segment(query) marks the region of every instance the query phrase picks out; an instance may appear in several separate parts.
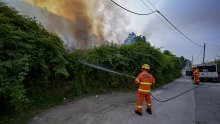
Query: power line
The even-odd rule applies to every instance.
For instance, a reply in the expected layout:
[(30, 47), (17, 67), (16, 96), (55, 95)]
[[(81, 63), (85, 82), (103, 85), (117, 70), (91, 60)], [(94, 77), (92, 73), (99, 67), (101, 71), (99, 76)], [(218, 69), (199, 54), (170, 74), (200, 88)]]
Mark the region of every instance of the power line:
[[(161, 15), (169, 24), (181, 34), (187, 39), (193, 43), (198, 46), (203, 47), (203, 46), (195, 42), (188, 37), (183, 33), (174, 25), (159, 11), (157, 9), (149, 0), (147, 0), (155, 10), (155, 11)], [(148, 8), (153, 11), (150, 7), (148, 7), (145, 2), (142, 0), (141, 1), (145, 4), (143, 5), (147, 6), (147, 9)]]
[[(176, 32), (172, 30), (174, 29), (172, 29), (164, 22), (163, 22), (161, 18), (154, 13), (154, 15), (155, 15), (166, 25), (175, 33), (182, 39), (182, 37), (180, 37), (180, 35)], [(205, 43), (199, 54), (197, 58), (197, 60), (198, 60), (200, 56), (203, 51), (204, 48), (204, 52), (203, 56), (206, 54), (205, 53)], [(141, 0), (141, 1), (146, 7), (152, 11), (154, 11), (143, 1), (145, 0)], [(187, 37), (177, 29), (177, 31), (181, 33), (182, 35), (195, 44), (195, 42), (190, 39)], [(155, 10), (159, 12), (153, 4), (148, 0), (147, 0)], [(171, 24), (169, 20), (165, 18), (172, 26), (174, 26), (175, 30), (176, 28), (173, 24)], [(196, 46), (197, 45), (201, 46), (202, 48), (202, 46), (196, 43)], [(203, 62), (204, 61), (204, 57), (203, 58)], [(166, 16), (161, 15), (164, 17)], [(161, 14), (160, 12), (159, 14)]]
[[(166, 23), (156, 14), (154, 13), (155, 16), (163, 23), (172, 31), (181, 39), (187, 41), (181, 37), (180, 34), (179, 34)], [(154, 11), (142, 0), (141, 1), (146, 7), (152, 11)], [(156, 9), (150, 1), (148, 1), (155, 9), (156, 11)]]
[[(154, 13), (155, 16), (163, 23), (172, 31), (176, 34), (177, 34), (177, 37), (178, 35), (180, 39), (185, 40), (183, 39), (182, 38), (178, 33), (173, 30), (175, 29), (173, 29), (166, 23), (156, 14)], [(142, 0), (141, 1), (146, 7), (152, 11), (154, 11)]]
[(200, 47), (204, 47), (202, 45), (198, 44), (192, 40), (183, 33), (174, 25), (159, 11), (157, 9), (157, 11), (168, 23), (172, 26), (181, 34), (187, 39), (196, 45)]
[(159, 11), (158, 11), (154, 5), (149, 1), (147, 0), (155, 9), (155, 11), (153, 11), (150, 13), (145, 14), (141, 13), (137, 13), (127, 9), (123, 7), (114, 1), (112, 0), (110, 1), (112, 2), (116, 5), (125, 10), (131, 13), (138, 15), (148, 15), (152, 14), (156, 12), (162, 16), (169, 24), (181, 34), (187, 39), (191, 42), (200, 47), (204, 47), (203, 46), (195, 42), (188, 37), (183, 33), (174, 25)]
[[(141, 1), (149, 10), (154, 11), (142, 0)], [(156, 14), (155, 13), (155, 15), (156, 15)]]
[[(154, 13), (155, 16), (163, 23), (168, 26), (172, 31), (175, 31), (171, 28), (170, 28), (171, 27), (167, 25), (158, 15)], [(142, 0), (141, 1), (147, 8), (153, 12), (153, 10)]]
[(119, 7), (131, 13), (138, 15), (149, 15), (154, 13), (158, 11), (153, 11), (150, 13), (137, 13), (127, 9), (123, 7), (114, 1), (112, 0), (110, 1), (112, 2)]
[(157, 10), (155, 6), (148, 0), (147, 0), (155, 10)]
[[(141, 1), (147, 8), (153, 12), (153, 10), (142, 0)], [(159, 18), (157, 19), (161, 19), (159, 20), (164, 23), (166, 26), (166, 24), (158, 15), (154, 13), (155, 16)], [(168, 25), (167, 26), (172, 30)]]

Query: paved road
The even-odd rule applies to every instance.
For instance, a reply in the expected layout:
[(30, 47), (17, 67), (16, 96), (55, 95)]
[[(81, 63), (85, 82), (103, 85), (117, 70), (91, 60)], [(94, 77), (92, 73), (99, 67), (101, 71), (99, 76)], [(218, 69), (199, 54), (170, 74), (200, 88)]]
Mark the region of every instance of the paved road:
[[(170, 101), (163, 103), (158, 102), (153, 99), (153, 113), (151, 116), (144, 111), (142, 116), (137, 116), (134, 112), (136, 104), (137, 95), (136, 92), (122, 93), (112, 93), (95, 96), (86, 97), (75, 101), (66, 103), (64, 104), (48, 110), (44, 112), (40, 115), (35, 116), (30, 122), (32, 124), (114, 124), (154, 124), (194, 124), (198, 122), (201, 123), (213, 122), (214, 123), (220, 122), (218, 119), (220, 118), (219, 114), (220, 110), (215, 108), (220, 108), (219, 104), (219, 100), (213, 100), (220, 96), (220, 90), (214, 86), (210, 84), (206, 84), (200, 88), (197, 88), (195, 96), (193, 90), (188, 93)], [(193, 87), (192, 80), (188, 77), (182, 77), (169, 84), (164, 86), (157, 90), (153, 92), (154, 96), (162, 100), (169, 98), (189, 89)], [(211, 110), (211, 107), (208, 113), (203, 111), (207, 108), (207, 103), (211, 102), (204, 102), (204, 95), (203, 89), (210, 91), (210, 93), (214, 93), (213, 97), (208, 100), (214, 102), (210, 105), (213, 107)], [(207, 120), (208, 114), (211, 114), (215, 121)], [(144, 109), (146, 108), (146, 104), (144, 102)], [(211, 86), (211, 89), (207, 88)], [(215, 92), (213, 90), (219, 90)], [(213, 114), (213, 109), (214, 107), (214, 112)]]
[(214, 83), (205, 83), (205, 85), (200, 88), (196, 89), (195, 91), (196, 115), (196, 120), (197, 124), (220, 124), (220, 84)]

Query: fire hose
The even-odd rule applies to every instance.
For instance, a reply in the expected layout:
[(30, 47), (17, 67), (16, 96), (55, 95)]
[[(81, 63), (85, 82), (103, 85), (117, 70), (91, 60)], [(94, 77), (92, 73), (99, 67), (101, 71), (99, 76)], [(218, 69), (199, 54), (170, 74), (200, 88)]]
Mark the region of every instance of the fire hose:
[[(92, 64), (89, 63), (84, 61), (80, 61), (81, 64), (95, 68), (101, 70), (112, 73), (123, 76), (134, 79), (136, 78), (133, 76), (132, 76), (118, 72), (108, 69), (102, 67)], [(181, 93), (177, 95), (172, 97), (165, 100), (161, 100), (157, 98), (151, 94), (152, 98), (154, 98), (156, 101), (161, 102), (166, 102), (176, 98), (185, 94), (189, 92), (202, 86), (204, 85), (200, 85), (196, 87), (194, 87)]]

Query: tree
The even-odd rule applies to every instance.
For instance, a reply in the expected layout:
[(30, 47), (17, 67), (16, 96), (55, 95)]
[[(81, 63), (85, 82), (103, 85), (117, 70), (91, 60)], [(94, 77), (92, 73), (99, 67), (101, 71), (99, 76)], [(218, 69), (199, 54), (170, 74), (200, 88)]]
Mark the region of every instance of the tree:
[(169, 50), (165, 50), (163, 53), (166, 55), (173, 55)]
[(124, 44), (130, 44), (134, 43), (136, 36), (137, 35), (133, 32), (131, 33), (130, 33), (128, 37), (124, 40)]
[(146, 37), (141, 35), (137, 36), (136, 35), (135, 41), (138, 42), (149, 43), (146, 41)]

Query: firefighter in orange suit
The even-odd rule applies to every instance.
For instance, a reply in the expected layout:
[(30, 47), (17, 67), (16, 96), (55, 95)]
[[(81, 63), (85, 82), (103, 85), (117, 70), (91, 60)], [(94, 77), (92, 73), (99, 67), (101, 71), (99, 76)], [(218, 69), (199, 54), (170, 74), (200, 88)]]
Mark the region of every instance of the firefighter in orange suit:
[(139, 84), (138, 93), (137, 109), (135, 111), (136, 114), (141, 115), (142, 115), (142, 104), (144, 99), (145, 99), (147, 106), (147, 107), (146, 111), (150, 114), (152, 114), (151, 107), (151, 99), (150, 95), (151, 91), (151, 87), (155, 82), (155, 81), (154, 77), (150, 74), (149, 75), (150, 66), (148, 64), (144, 64), (141, 69), (142, 71), (135, 80), (135, 84)]
[(200, 83), (200, 79), (199, 78), (200, 74), (199, 70), (197, 66), (195, 66), (193, 72), (193, 73), (195, 84), (199, 85)]

